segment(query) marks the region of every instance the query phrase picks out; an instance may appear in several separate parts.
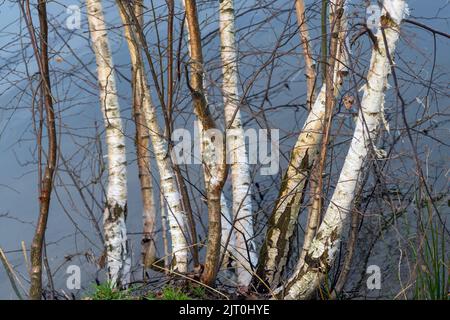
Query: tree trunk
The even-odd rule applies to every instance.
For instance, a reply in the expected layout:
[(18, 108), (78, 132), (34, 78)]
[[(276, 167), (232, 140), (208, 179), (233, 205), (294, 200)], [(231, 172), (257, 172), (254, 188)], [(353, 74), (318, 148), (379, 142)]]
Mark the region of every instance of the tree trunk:
[[(136, 130), (135, 140), (137, 159), (138, 171), (140, 183), (142, 201), (143, 233), (141, 242), (142, 246), (142, 263), (145, 268), (150, 268), (156, 259), (156, 249), (154, 236), (154, 231), (156, 216), (153, 187), (151, 172), (149, 134), (145, 122), (142, 105), (143, 101), (141, 71), (137, 69), (143, 67), (139, 64), (135, 64), (131, 66), (132, 80), (133, 106), (133, 112)], [(143, 24), (143, 5), (142, 0), (138, 0), (133, 4), (134, 14), (142, 26)]]
[(351, 209), (358, 183), (367, 167), (366, 162), (370, 150), (375, 151), (374, 143), (379, 126), (383, 119), (384, 93), (387, 86), (387, 80), (390, 70), (390, 65), (387, 52), (392, 56), (394, 52), (396, 43), (399, 36), (399, 27), (407, 8), (404, 0), (385, 0), (381, 20), (381, 27), (384, 31), (388, 48), (384, 45), (382, 29), (378, 30), (377, 37), (378, 51), (375, 47), (372, 51), (372, 56), (363, 97), (352, 141), (337, 184), (323, 220), (308, 252), (305, 257), (303, 265), (298, 267), (285, 288), (281, 288), (275, 294), (286, 299), (306, 299), (312, 297), (318, 287), (330, 269), (340, 244), (342, 230)]
[(108, 149), (108, 184), (103, 222), (104, 222), (105, 243), (107, 259), (108, 278), (111, 286), (125, 286), (129, 283), (131, 262), (128, 251), (126, 226), (125, 222), (127, 213), (127, 190), (125, 136), (124, 136), (115, 82), (115, 73), (102, 9), (101, 0), (86, 0), (89, 26), (93, 48), (96, 57), (101, 107), (104, 117), (106, 136), (106, 142)]
[[(31, 15), (28, 8), (28, 25), (33, 44), (34, 51), (40, 73), (42, 98), (45, 106), (47, 132), (48, 136), (47, 161), (43, 176), (38, 178), (40, 182), (39, 189), (40, 193), (39, 214), (36, 228), (30, 251), (31, 267), (29, 297), (34, 300), (39, 300), (42, 296), (42, 257), (45, 233), (47, 225), (54, 174), (57, 158), (57, 141), (55, 123), (55, 119), (49, 72), (48, 53), (48, 29), (46, 7), (46, 0), (39, 0), (38, 7), (38, 11), (40, 26), (40, 49), (37, 48), (37, 43), (32, 26)], [(39, 149), (42, 147), (42, 142), (40, 141)]]
[(220, 26), (222, 70), (223, 74), (222, 94), (223, 94), (227, 141), (227, 149), (229, 152), (231, 163), (232, 192), (233, 202), (232, 206), (233, 210), (233, 218), (236, 220), (235, 225), (235, 258), (237, 261), (237, 278), (238, 286), (244, 289), (249, 286), (252, 276), (252, 272), (257, 263), (256, 246), (254, 241), (251, 180), (243, 127), (241, 121), (241, 114), (239, 108), (237, 51), (236, 53), (235, 38), (234, 15), (233, 0), (225, 0), (220, 2), (219, 18)]
[[(222, 261), (221, 268), (227, 270), (229, 268), (230, 264), (234, 263), (235, 249), (235, 234), (233, 230), (233, 220), (229, 205), (227, 200), (222, 191), (221, 196), (221, 225), (222, 229), (221, 246)], [(231, 277), (231, 272), (229, 272)]]
[(182, 273), (186, 273), (188, 268), (188, 254), (189, 248), (187, 240), (187, 228), (186, 224), (187, 218), (182, 206), (182, 200), (177, 185), (171, 159), (168, 150), (168, 144), (161, 132), (158, 122), (156, 109), (151, 99), (151, 96), (144, 70), (141, 54), (139, 50), (140, 46), (140, 41), (135, 32), (131, 26), (136, 23), (135, 19), (130, 17), (122, 0), (117, 1), (119, 7), (119, 11), (125, 28), (125, 34), (130, 54), (132, 65), (136, 67), (137, 76), (140, 80), (142, 100), (142, 106), (146, 123), (152, 143), (156, 161), (161, 178), (161, 183), (162, 195), (167, 204), (168, 210), (167, 214), (170, 233), (172, 244), (172, 253), (174, 258), (172, 262), (172, 269), (177, 272)]
[[(304, 198), (306, 185), (312, 167), (319, 157), (325, 123), (326, 107), (326, 84), (324, 83), (321, 88), (307, 118), (291, 154), (290, 161), (286, 170), (274, 209), (269, 219), (267, 232), (260, 251), (257, 275), (253, 279), (253, 283), (258, 291), (265, 292), (270, 288), (275, 288), (279, 285), (288, 260), (288, 256), (301, 207)], [(334, 93), (338, 94), (346, 74), (344, 47), (340, 46), (337, 51), (337, 61), (333, 69), (333, 76), (335, 88)], [(302, 38), (307, 37), (303, 34)], [(344, 37), (340, 34), (339, 38)]]
[(203, 59), (201, 37), (198, 21), (196, 4), (195, 0), (185, 0), (186, 21), (188, 28), (189, 37), (190, 69), (190, 79), (189, 88), (191, 92), (194, 107), (194, 111), (202, 126), (202, 138), (203, 152), (202, 156), (205, 167), (205, 181), (208, 205), (208, 227), (207, 250), (205, 260), (205, 267), (201, 278), (204, 283), (208, 285), (213, 285), (219, 268), (220, 258), (221, 230), (221, 193), (227, 175), (227, 171), (225, 151), (225, 143), (221, 134), (214, 135), (213, 130), (216, 130), (216, 126), (208, 108), (206, 97), (203, 85)]
[(300, 32), (300, 37), (303, 50), (303, 55), (305, 62), (305, 68), (306, 82), (307, 92), (306, 103), (309, 111), (311, 110), (313, 102), (315, 99), (316, 73), (315, 68), (315, 64), (312, 55), (312, 50), (310, 45), (310, 41), (308, 27), (306, 22), (306, 18), (305, 5), (303, 0), (296, 0), (295, 3), (297, 22)]
[(319, 158), (315, 162), (310, 174), (310, 203), (309, 212), (302, 250), (297, 264), (302, 264), (305, 256), (315, 235), (321, 219), (323, 196), (323, 178), (329, 139), (329, 135), (331, 128), (333, 110), (335, 105), (335, 98), (340, 94), (339, 90), (343, 83), (343, 75), (347, 73), (347, 55), (344, 44), (347, 33), (346, 32), (348, 27), (344, 7), (344, 1), (337, 1), (335, 0), (330, 2), (330, 23), (333, 29), (331, 32), (332, 36), (330, 42), (330, 55), (328, 62), (326, 80), (326, 86), (325, 109), (324, 122), (326, 122), (322, 127), (323, 136)]

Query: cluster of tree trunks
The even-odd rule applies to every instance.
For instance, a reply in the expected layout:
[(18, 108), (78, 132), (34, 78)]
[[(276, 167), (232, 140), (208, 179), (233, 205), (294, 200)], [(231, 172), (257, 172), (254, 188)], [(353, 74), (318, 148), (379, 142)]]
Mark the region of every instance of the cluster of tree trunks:
[[(143, 0), (134, 1), (116, 0), (122, 23), (131, 61), (132, 91), (132, 108), (136, 131), (135, 145), (142, 200), (143, 231), (142, 242), (142, 262), (145, 268), (153, 268), (157, 263), (155, 240), (156, 207), (151, 173), (150, 146), (153, 150), (160, 178), (161, 216), (167, 218), (171, 247), (164, 237), (165, 251), (163, 271), (187, 275), (191, 256), (204, 284), (214, 287), (219, 269), (233, 260), (238, 289), (242, 292), (253, 290), (270, 293), (274, 298), (307, 299), (315, 295), (332, 267), (362, 179), (367, 173), (367, 164), (371, 157), (381, 156), (374, 143), (384, 118), (384, 97), (401, 23), (407, 11), (405, 0), (384, 0), (380, 23), (373, 50), (351, 144), (327, 208), (323, 208), (324, 193), (322, 179), (325, 168), (335, 100), (340, 96), (351, 56), (346, 42), (348, 26), (345, 0), (329, 0), (329, 41), (325, 55), (322, 85), (316, 94), (317, 77), (314, 56), (310, 43), (304, 0), (295, 0), (295, 7), (304, 57), (307, 88), (306, 103), (309, 113), (292, 151), (258, 256), (253, 225), (252, 180), (240, 107), (238, 53), (236, 47), (234, 0), (222, 0), (218, 5), (224, 124), (224, 135), (209, 111), (201, 35), (196, 0), (183, 0), (189, 57), (187, 68), (192, 105), (200, 127), (202, 160), (208, 213), (208, 229), (204, 262), (200, 267), (196, 231), (183, 176), (171, 157), (170, 144), (172, 92), (168, 93), (167, 102), (160, 89), (143, 29)], [(108, 279), (112, 287), (125, 287), (130, 283), (131, 261), (127, 237), (127, 165), (125, 139), (116, 85), (116, 77), (101, 0), (86, 0), (87, 16), (92, 46), (96, 59), (100, 106), (103, 114), (107, 149), (108, 177), (103, 222), (104, 241)], [(35, 38), (29, 5), (22, 7), (30, 33), (41, 79), (40, 88), (48, 135), (47, 162), (39, 183), (40, 207), (37, 227), (31, 250), (31, 277), (30, 297), (38, 300), (42, 295), (42, 251), (57, 158), (57, 142), (48, 58), (46, 0), (38, 0), (39, 41)], [(308, 186), (310, 190), (308, 216), (303, 245), (298, 252), (298, 261), (292, 275), (286, 275), (289, 254), (293, 249), (293, 238)], [(145, 69), (147, 64), (152, 70), (151, 74), (166, 121), (164, 129), (160, 126)], [(229, 171), (231, 175), (232, 205), (228, 206), (222, 191)], [(168, 42), (171, 53), (173, 25), (173, 18), (169, 21)], [(173, 87), (172, 62), (169, 57), (169, 83)], [(167, 1), (170, 14), (174, 14), (174, 1)], [(226, 163), (226, 151), (231, 159), (230, 169)]]

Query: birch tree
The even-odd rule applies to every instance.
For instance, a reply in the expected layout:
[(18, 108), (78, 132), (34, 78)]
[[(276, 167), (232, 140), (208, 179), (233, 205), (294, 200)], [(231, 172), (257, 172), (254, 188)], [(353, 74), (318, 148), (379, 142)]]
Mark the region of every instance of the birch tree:
[[(228, 269), (229, 265), (234, 263), (235, 251), (235, 242), (236, 244), (235, 232), (233, 232), (233, 220), (229, 204), (223, 192), (221, 194), (221, 225), (222, 229), (221, 244), (221, 254), (223, 258), (221, 267), (224, 269)], [(226, 270), (228, 273), (227, 278), (232, 278), (236, 275), (230, 270)]]
[[(145, 268), (150, 268), (156, 259), (156, 249), (154, 236), (154, 230), (156, 221), (156, 210), (154, 200), (152, 177), (150, 173), (151, 168), (149, 147), (149, 133), (145, 121), (143, 107), (143, 98), (142, 89), (143, 85), (141, 76), (142, 72), (139, 70), (143, 67), (140, 64), (136, 63), (131, 65), (132, 81), (132, 94), (133, 112), (136, 131), (136, 137), (135, 141), (138, 170), (141, 190), (142, 204), (143, 230), (142, 241), (142, 263)], [(138, 0), (133, 4), (134, 14), (141, 26), (143, 24), (143, 5), (142, 0)], [(126, 36), (130, 38), (130, 30), (126, 30)], [(129, 29), (131, 27), (125, 26)]]
[(155, 158), (161, 178), (161, 183), (162, 195), (167, 204), (168, 211), (167, 214), (173, 254), (172, 269), (177, 272), (182, 273), (186, 273), (188, 268), (188, 254), (189, 248), (187, 240), (187, 218), (183, 209), (181, 196), (178, 189), (172, 164), (172, 160), (168, 151), (168, 144), (163, 135), (158, 123), (156, 108), (153, 103), (144, 70), (140, 49), (143, 39), (138, 35), (141, 31), (141, 27), (135, 16), (127, 8), (127, 6), (122, 0), (117, 1), (122, 20), (124, 25), (125, 35), (130, 53), (131, 63), (135, 68), (137, 80), (139, 78), (140, 89), (142, 96), (142, 105), (144, 118), (147, 126), (155, 155)]
[(340, 93), (340, 89), (343, 83), (343, 76), (348, 73), (347, 66), (347, 53), (345, 49), (345, 44), (347, 32), (347, 16), (345, 1), (335, 1), (330, 3), (330, 14), (331, 34), (333, 35), (330, 40), (330, 56), (328, 59), (328, 64), (325, 69), (327, 73), (325, 76), (325, 104), (324, 123), (322, 126), (322, 137), (320, 153), (311, 170), (309, 179), (311, 192), (307, 223), (303, 241), (303, 247), (297, 263), (301, 265), (315, 235), (320, 222), (322, 212), (323, 192), (323, 178), (333, 116), (332, 116), (336, 98)]
[(252, 276), (252, 271), (257, 262), (256, 247), (254, 242), (251, 179), (245, 140), (244, 132), (241, 120), (241, 113), (239, 109), (238, 74), (237, 55), (235, 43), (234, 10), (233, 0), (220, 1), (219, 16), (221, 47), (221, 53), (223, 80), (222, 90), (224, 105), (225, 122), (226, 122), (225, 128), (227, 137), (227, 148), (231, 162), (232, 193), (233, 201), (232, 205), (233, 215), (235, 222), (234, 230), (235, 234), (235, 258), (237, 261), (237, 275), (238, 287), (247, 288), (250, 283)]
[(295, 5), (297, 21), (302, 47), (305, 64), (306, 88), (306, 102), (309, 110), (311, 109), (312, 105), (315, 100), (315, 94), (316, 78), (315, 63), (313, 59), (308, 26), (306, 16), (305, 5), (303, 0), (295, 0)]
[(127, 243), (127, 231), (125, 222), (127, 213), (127, 198), (126, 157), (125, 142), (115, 81), (115, 74), (102, 7), (100, 0), (86, 0), (89, 26), (93, 49), (96, 57), (98, 80), (100, 95), (100, 105), (104, 118), (106, 137), (106, 142), (108, 149), (108, 183), (103, 221), (104, 227), (105, 244), (107, 259), (107, 269), (109, 281), (112, 286), (125, 286), (129, 283), (131, 263)]
[[(306, 184), (312, 167), (319, 157), (326, 117), (326, 96), (327, 90), (326, 83), (323, 83), (309, 113), (291, 154), (289, 163), (283, 179), (275, 206), (269, 219), (267, 232), (259, 254), (259, 262), (257, 270), (257, 276), (252, 281), (259, 291), (267, 291), (268, 286), (274, 288), (278, 286), (286, 266), (294, 232), (304, 197)], [(335, 88), (334, 93), (337, 95), (347, 72), (344, 60), (345, 57), (343, 47), (339, 45), (336, 51), (336, 56), (332, 59), (337, 61), (334, 65), (332, 77)], [(309, 77), (314, 76), (312, 72), (311, 49), (307, 46), (303, 46), (305, 60), (308, 61), (307, 82), (308, 86), (314, 85), (315, 81), (311, 81)], [(309, 42), (307, 29), (305, 25), (301, 29), (302, 43)], [(340, 24), (337, 28), (338, 42), (341, 44), (344, 31)], [(314, 96), (314, 88), (308, 87), (308, 96)], [(297, 10), (304, 9), (304, 5), (297, 5)], [(304, 17), (304, 12), (297, 12), (297, 16)], [(336, 1), (331, 1), (330, 6), (336, 6)], [(301, 17), (301, 24), (307, 23)]]
[(369, 71), (367, 77), (367, 83), (364, 87), (364, 92), (353, 137), (337, 184), (325, 215), (306, 255), (303, 264), (299, 266), (284, 288), (280, 288), (275, 294), (286, 299), (306, 299), (312, 296), (331, 267), (339, 247), (343, 227), (351, 211), (358, 184), (365, 171), (368, 156), (370, 151), (379, 156), (374, 143), (380, 124), (384, 119), (384, 93), (388, 87), (387, 78), (391, 69), (388, 55), (393, 56), (396, 44), (399, 37), (399, 30), (401, 22), (407, 12), (407, 6), (404, 0), (385, 0), (380, 22), (380, 27), (376, 36), (378, 49), (373, 47)]

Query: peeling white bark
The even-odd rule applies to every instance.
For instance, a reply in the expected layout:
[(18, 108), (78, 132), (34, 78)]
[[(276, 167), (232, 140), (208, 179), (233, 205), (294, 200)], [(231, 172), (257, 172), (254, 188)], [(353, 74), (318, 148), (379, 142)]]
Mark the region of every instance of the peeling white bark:
[[(338, 249), (343, 227), (346, 222), (350, 212), (359, 180), (366, 168), (365, 163), (369, 152), (373, 146), (383, 114), (384, 95), (387, 85), (387, 78), (390, 72), (390, 66), (381, 30), (377, 34), (377, 39), (379, 50), (373, 49), (369, 72), (367, 78), (367, 84), (364, 88), (364, 93), (352, 141), (337, 184), (324, 218), (305, 258), (305, 262), (294, 274), (289, 281), (283, 293), (285, 299), (303, 299), (311, 297), (333, 262)], [(385, 0), (381, 20), (383, 24), (388, 50), (393, 57), (395, 46), (399, 36), (399, 26), (404, 16), (407, 12), (407, 6), (404, 0)], [(280, 289), (277, 293), (281, 293), (284, 289)]]
[[(144, 268), (150, 268), (156, 260), (155, 225), (156, 221), (156, 210), (154, 200), (153, 184), (151, 172), (150, 151), (149, 134), (145, 122), (142, 110), (142, 87), (143, 85), (139, 70), (144, 67), (140, 64), (132, 64), (131, 68), (132, 84), (131, 83), (133, 98), (133, 113), (136, 131), (135, 142), (136, 147), (137, 163), (141, 191), (142, 205), (143, 233), (141, 242), (142, 248), (142, 263)], [(134, 13), (141, 26), (144, 22), (143, 15), (143, 0), (136, 0), (133, 6)], [(128, 41), (132, 40), (128, 38), (130, 31), (130, 26), (125, 26), (125, 33)]]
[(230, 258), (234, 256), (235, 240), (235, 235), (232, 229), (232, 224), (233, 222), (231, 213), (228, 202), (222, 191), (221, 196), (221, 209), (222, 215), (221, 224), (222, 228), (221, 247), (221, 254), (226, 254), (223, 263), (222, 267), (226, 268), (228, 264)]
[(164, 253), (164, 257), (163, 258), (165, 271), (167, 274), (170, 269), (170, 255), (171, 257), (169, 243), (167, 237), (168, 230), (167, 229), (168, 222), (167, 221), (167, 205), (162, 194), (162, 192), (160, 192), (160, 202), (161, 224)]
[[(221, 213), (221, 255), (226, 254), (222, 262), (222, 268), (226, 268), (229, 263), (229, 260), (235, 258), (235, 235), (233, 231), (233, 219), (229, 204), (222, 191), (220, 197)], [(200, 121), (196, 121), (201, 142), (199, 146), (200, 156), (201, 154), (202, 159), (199, 159), (203, 162), (203, 157), (205, 156), (204, 147), (205, 144), (209, 144), (209, 139), (206, 139), (204, 132), (203, 127)], [(203, 164), (203, 169), (205, 180), (208, 175), (206, 166)], [(223, 275), (226, 277), (230, 277), (234, 276), (231, 273)], [(206, 99), (208, 97), (205, 95)]]
[[(258, 268), (258, 275), (273, 288), (279, 286), (288, 258), (292, 238), (297, 222), (305, 187), (310, 169), (318, 157), (323, 137), (323, 128), (325, 121), (326, 86), (324, 82), (313, 104), (300, 134), (293, 149), (277, 202), (269, 222), (269, 226), (261, 255), (262, 259)], [(339, 94), (347, 69), (347, 56), (340, 40), (337, 45), (337, 59), (334, 69), (333, 76), (335, 87), (335, 95)], [(347, 26), (343, 18), (340, 39), (345, 38)], [(336, 5), (334, 0), (330, 4)], [(260, 283), (258, 278), (255, 283)]]
[(168, 146), (162, 135), (157, 121), (156, 110), (150, 99), (150, 94), (148, 86), (144, 86), (144, 97), (143, 101), (144, 113), (153, 146), (156, 161), (160, 174), (162, 195), (167, 204), (167, 215), (171, 240), (172, 252), (174, 259), (172, 266), (172, 270), (182, 273), (186, 273), (188, 268), (188, 253), (189, 249), (187, 241), (187, 218), (185, 213), (182, 208), (181, 197), (177, 187), (175, 177), (172, 166), (171, 159), (168, 153)]
[(160, 128), (158, 122), (156, 109), (152, 101), (147, 79), (145, 75), (141, 54), (139, 50), (139, 44), (138, 37), (133, 37), (133, 31), (124, 13), (121, 9), (120, 12), (125, 29), (125, 35), (127, 39), (132, 65), (137, 67), (136, 73), (139, 80), (138, 82), (141, 86), (142, 98), (142, 105), (145, 121), (153, 147), (155, 158), (160, 175), (162, 196), (167, 205), (167, 217), (171, 239), (172, 253), (174, 259), (171, 266), (173, 271), (181, 273), (186, 273), (188, 269), (188, 254), (189, 248), (187, 240), (187, 218), (182, 206), (182, 200), (176, 183), (175, 176), (170, 155), (168, 153), (168, 145)]
[(224, 0), (220, 2), (219, 16), (221, 47), (221, 52), (223, 79), (222, 89), (224, 104), (227, 140), (227, 148), (231, 162), (232, 187), (233, 205), (233, 216), (236, 221), (235, 225), (236, 233), (235, 231), (237, 270), (238, 286), (243, 287), (247, 287), (250, 283), (252, 276), (251, 272), (256, 265), (257, 261), (256, 247), (254, 241), (252, 201), (251, 181), (247, 150), (246, 149), (244, 132), (241, 121), (241, 114), (239, 110), (239, 98), (237, 82), (238, 77), (237, 54), (236, 55), (233, 0)]
[[(335, 0), (330, 0), (330, 23), (334, 23), (333, 20), (340, 21), (340, 31), (338, 34), (336, 46), (336, 57), (333, 75), (334, 96), (338, 97), (340, 93), (340, 89), (343, 85), (344, 75), (348, 73), (348, 57), (345, 45), (348, 39), (347, 34), (348, 27), (347, 20), (347, 6), (345, 2), (339, 3)], [(311, 178), (310, 176), (312, 194), (310, 195), (312, 203), (309, 208), (309, 213), (304, 237), (302, 250), (299, 258), (297, 262), (297, 266), (301, 266), (304, 262), (304, 259), (310, 247), (312, 241), (316, 233), (321, 217), (321, 198), (316, 196), (321, 194), (321, 190), (318, 190), (317, 179), (319, 178), (315, 175), (322, 173), (318, 173), (320, 164), (313, 170)], [(341, 4), (343, 11), (339, 20), (338, 18), (338, 12)], [(317, 148), (314, 157), (318, 157), (319, 150)], [(334, 108), (334, 102), (333, 100), (332, 109)], [(322, 139), (320, 139), (321, 144), (322, 146)], [(323, 127), (321, 132), (324, 132)], [(322, 115), (326, 118), (325, 114)], [(326, 85), (324, 85), (325, 90)]]
[(127, 233), (125, 221), (127, 212), (127, 190), (125, 137), (123, 132), (115, 80), (115, 75), (101, 3), (99, 0), (86, 0), (89, 26), (92, 41), (92, 45), (96, 58), (101, 107), (104, 117), (106, 137), (106, 142), (108, 150), (108, 184), (104, 217), (105, 249), (106, 247), (108, 276), (112, 286), (125, 286), (129, 283), (131, 262), (128, 251), (127, 240)]

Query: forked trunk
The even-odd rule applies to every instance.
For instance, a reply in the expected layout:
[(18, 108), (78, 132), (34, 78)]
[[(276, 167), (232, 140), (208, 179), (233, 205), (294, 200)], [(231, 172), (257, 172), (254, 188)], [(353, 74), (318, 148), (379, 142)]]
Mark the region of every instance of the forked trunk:
[(216, 126), (208, 108), (205, 92), (203, 85), (204, 75), (203, 57), (200, 30), (198, 20), (196, 2), (193, 0), (185, 0), (186, 21), (189, 35), (190, 71), (190, 79), (189, 88), (191, 92), (194, 107), (194, 111), (202, 126), (202, 145), (203, 149), (202, 158), (205, 168), (205, 179), (208, 207), (208, 227), (207, 250), (205, 260), (205, 267), (201, 278), (204, 283), (208, 285), (213, 285), (219, 268), (220, 258), (221, 232), (221, 193), (227, 174), (227, 170), (225, 152), (225, 143), (221, 134), (217, 131)]
[[(381, 18), (381, 27), (376, 36), (378, 47), (373, 49), (367, 80), (352, 141), (341, 172), (340, 176), (324, 218), (312, 242), (309, 250), (305, 257), (303, 265), (298, 266), (294, 274), (284, 288), (280, 288), (275, 294), (286, 299), (306, 299), (312, 297), (332, 266), (337, 251), (338, 251), (343, 227), (347, 222), (358, 185), (367, 167), (367, 158), (370, 151), (374, 151), (375, 157), (377, 153), (374, 143), (380, 124), (384, 118), (384, 93), (387, 87), (387, 78), (391, 70), (388, 53), (393, 56), (397, 40), (398, 40), (400, 23), (407, 12), (407, 6), (404, 0), (385, 0)], [(385, 35), (387, 46), (384, 45), (383, 30)]]
[[(312, 167), (318, 159), (323, 137), (323, 129), (326, 121), (326, 85), (324, 82), (311, 109), (296, 143), (291, 153), (289, 164), (284, 176), (275, 206), (269, 219), (267, 232), (260, 251), (257, 275), (253, 279), (253, 283), (259, 292), (267, 292), (269, 288), (275, 288), (279, 285), (288, 260), (288, 256), (304, 197), (307, 182), (310, 177), (310, 172)], [(337, 54), (337, 61), (334, 65), (333, 72), (334, 94), (338, 94), (347, 73), (345, 63), (345, 56), (343, 47), (338, 45)], [(343, 35), (339, 33), (338, 38), (342, 39)], [(302, 34), (302, 38), (307, 37)]]

